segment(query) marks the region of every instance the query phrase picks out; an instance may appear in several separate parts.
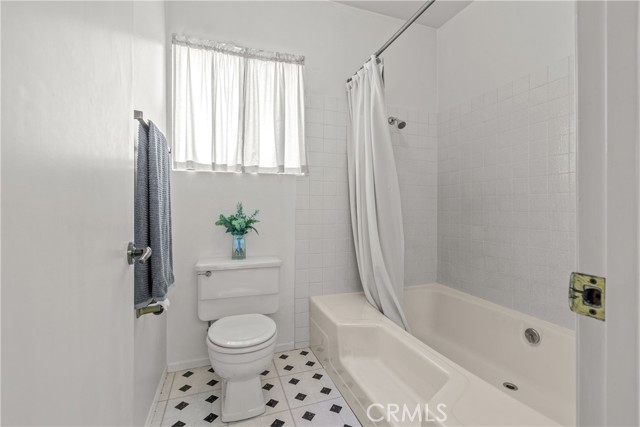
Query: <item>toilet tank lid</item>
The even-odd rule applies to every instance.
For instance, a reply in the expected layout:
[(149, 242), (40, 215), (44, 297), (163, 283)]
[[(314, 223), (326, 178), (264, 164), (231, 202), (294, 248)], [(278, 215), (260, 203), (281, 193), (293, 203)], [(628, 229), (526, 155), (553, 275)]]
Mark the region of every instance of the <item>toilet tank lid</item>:
[(217, 270), (223, 270), (246, 269), (255, 268), (278, 267), (283, 263), (279, 258), (266, 256), (264, 257), (248, 257), (243, 260), (234, 260), (227, 258), (208, 258), (199, 260), (195, 265), (195, 270), (199, 272)]

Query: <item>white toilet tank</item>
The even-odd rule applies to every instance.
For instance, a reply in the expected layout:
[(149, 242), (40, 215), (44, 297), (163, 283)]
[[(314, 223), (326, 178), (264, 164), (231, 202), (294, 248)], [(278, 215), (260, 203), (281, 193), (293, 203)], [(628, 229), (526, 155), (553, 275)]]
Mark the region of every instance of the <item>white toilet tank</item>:
[(198, 280), (198, 317), (204, 321), (211, 321), (232, 315), (256, 313), (261, 314), (270, 314), (276, 312), (279, 306), (279, 274), (282, 261), (274, 257), (251, 257), (244, 260), (233, 260), (226, 258), (209, 258), (198, 261), (195, 266)]

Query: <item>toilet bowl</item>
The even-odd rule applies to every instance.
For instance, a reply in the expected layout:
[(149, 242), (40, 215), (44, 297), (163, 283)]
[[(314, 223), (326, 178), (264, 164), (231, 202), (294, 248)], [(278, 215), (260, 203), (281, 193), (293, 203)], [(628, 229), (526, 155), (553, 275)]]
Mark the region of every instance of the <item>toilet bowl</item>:
[(266, 408), (261, 386), (261, 373), (269, 368), (274, 354), (277, 336), (276, 324), (273, 320), (261, 314), (247, 314), (224, 317), (215, 322), (209, 329), (206, 340), (211, 364), (214, 370), (222, 378), (222, 406), (221, 417), (223, 422), (232, 422), (264, 414)]

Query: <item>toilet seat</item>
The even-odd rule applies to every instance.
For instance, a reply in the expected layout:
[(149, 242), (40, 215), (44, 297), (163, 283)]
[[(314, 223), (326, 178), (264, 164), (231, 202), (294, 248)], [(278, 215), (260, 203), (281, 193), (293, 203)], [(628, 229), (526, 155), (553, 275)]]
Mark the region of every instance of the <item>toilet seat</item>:
[(251, 347), (260, 347), (276, 335), (276, 325), (274, 321), (268, 317), (260, 314), (244, 314), (224, 317), (213, 323), (208, 332), (208, 338), (209, 342), (224, 351), (234, 352), (243, 349), (252, 350)]

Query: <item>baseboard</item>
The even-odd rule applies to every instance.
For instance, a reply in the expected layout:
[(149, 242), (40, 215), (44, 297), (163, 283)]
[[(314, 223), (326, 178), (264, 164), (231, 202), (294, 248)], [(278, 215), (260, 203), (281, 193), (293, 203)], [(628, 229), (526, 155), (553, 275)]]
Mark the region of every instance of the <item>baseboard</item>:
[(210, 361), (209, 358), (204, 358), (200, 359), (196, 359), (185, 361), (174, 362), (168, 364), (168, 372), (175, 372), (187, 369), (191, 369), (210, 365)]
[(275, 352), (277, 353), (292, 350), (294, 349), (294, 342), (288, 342), (284, 343), (280, 343), (276, 345)]
[(167, 376), (168, 370), (166, 366), (165, 366), (159, 382), (150, 408), (148, 414), (147, 418), (144, 425), (146, 426), (150, 426), (152, 422), (154, 417), (157, 404)]

